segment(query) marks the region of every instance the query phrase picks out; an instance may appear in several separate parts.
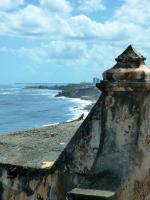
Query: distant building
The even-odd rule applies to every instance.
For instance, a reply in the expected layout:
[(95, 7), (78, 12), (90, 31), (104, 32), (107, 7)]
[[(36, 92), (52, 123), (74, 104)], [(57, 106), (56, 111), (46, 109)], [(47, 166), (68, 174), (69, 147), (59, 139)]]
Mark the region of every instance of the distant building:
[(100, 81), (100, 79), (96, 77), (94, 77), (93, 80), (93, 84), (99, 83)]

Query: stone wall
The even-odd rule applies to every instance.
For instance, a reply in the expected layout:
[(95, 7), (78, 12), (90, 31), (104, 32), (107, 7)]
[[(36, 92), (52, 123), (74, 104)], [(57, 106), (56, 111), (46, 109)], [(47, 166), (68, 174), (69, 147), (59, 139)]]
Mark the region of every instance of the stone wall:
[(150, 198), (150, 104), (149, 100), (150, 98), (150, 94), (148, 93), (144, 93), (146, 94), (140, 94), (141, 96), (142, 101), (139, 107), (140, 111), (140, 119), (138, 125), (138, 131), (137, 146), (134, 157), (134, 161), (133, 165), (130, 166), (130, 170), (128, 175), (125, 181), (122, 185), (118, 194), (118, 199), (122, 200), (126, 199), (141, 200), (149, 200)]
[(0, 199), (3, 200), (27, 200), (31, 199), (38, 200), (44, 200), (49, 199), (49, 195), (50, 187), (52, 180), (52, 178), (48, 170), (39, 169), (25, 168), (18, 166), (9, 165), (5, 164), (0, 164)]
[(53, 167), (60, 171), (72, 173), (85, 174), (90, 170), (95, 160), (97, 153), (99, 149), (101, 132), (101, 108), (103, 107), (101, 99), (102, 99), (102, 96), (101, 96), (87, 117), (77, 131), (71, 140), (55, 163)]

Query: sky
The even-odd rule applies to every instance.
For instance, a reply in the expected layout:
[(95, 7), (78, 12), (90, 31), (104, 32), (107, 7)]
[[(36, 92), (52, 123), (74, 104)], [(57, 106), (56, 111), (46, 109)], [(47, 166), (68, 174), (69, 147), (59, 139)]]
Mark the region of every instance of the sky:
[(147, 64), (150, 64), (150, 1), (146, 0), (60, 0), (0, 0), (0, 84), (21, 83), (27, 83), (31, 82), (42, 83), (65, 83), (91, 81), (93, 77), (101, 78), (103, 71), (112, 67), (115, 63), (115, 59), (130, 43), (139, 50), (143, 55), (147, 57)]

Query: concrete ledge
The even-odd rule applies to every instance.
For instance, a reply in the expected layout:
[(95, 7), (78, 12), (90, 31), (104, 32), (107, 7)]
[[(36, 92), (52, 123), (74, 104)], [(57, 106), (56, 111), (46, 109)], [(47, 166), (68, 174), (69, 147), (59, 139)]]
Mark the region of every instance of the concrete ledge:
[(129, 81), (131, 82), (125, 81), (119, 81), (115, 82), (114, 80), (114, 82), (106, 81), (101, 81), (101, 82), (96, 84), (96, 87), (102, 91), (129, 91), (127, 92), (134, 91), (150, 91), (150, 81), (146, 82), (140, 81), (142, 82), (138, 81)]
[(91, 200), (115, 200), (115, 192), (109, 191), (96, 190), (92, 189), (86, 189), (78, 188), (74, 188), (74, 189), (69, 192), (68, 191), (67, 198), (69, 200), (78, 200), (82, 199), (82, 200), (86, 199)]

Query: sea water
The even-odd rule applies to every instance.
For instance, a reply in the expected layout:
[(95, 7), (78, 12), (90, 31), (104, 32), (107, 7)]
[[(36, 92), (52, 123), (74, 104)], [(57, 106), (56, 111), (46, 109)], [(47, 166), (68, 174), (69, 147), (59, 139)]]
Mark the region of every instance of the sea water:
[(43, 126), (62, 123), (76, 118), (80, 116), (81, 114), (85, 112), (84, 107), (92, 102), (79, 99), (74, 99), (62, 97), (60, 99), (54, 96), (59, 92), (58, 90), (40, 89), (24, 89), (28, 85), (22, 84), (15, 84), (13, 85), (0, 85), (0, 134), (5, 134), (16, 131), (19, 131), (32, 128), (37, 128)]

